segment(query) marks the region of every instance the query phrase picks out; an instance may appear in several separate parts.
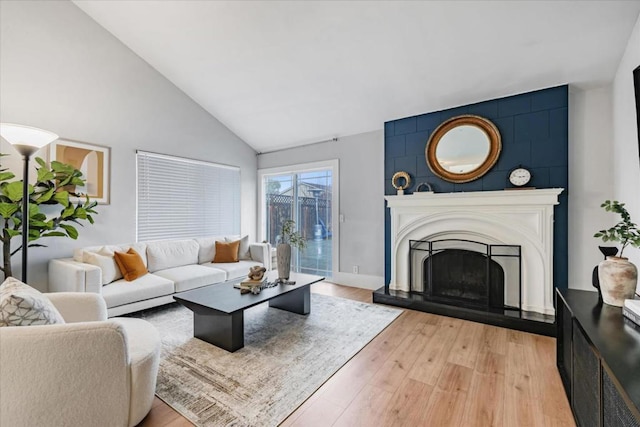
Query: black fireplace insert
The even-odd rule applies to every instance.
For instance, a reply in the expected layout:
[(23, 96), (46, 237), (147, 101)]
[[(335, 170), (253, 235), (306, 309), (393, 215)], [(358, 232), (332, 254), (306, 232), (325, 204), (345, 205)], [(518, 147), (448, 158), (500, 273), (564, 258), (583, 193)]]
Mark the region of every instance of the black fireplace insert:
[(436, 302), (472, 307), (497, 308), (521, 310), (521, 247), (517, 245), (494, 245), (463, 239), (443, 239), (441, 240), (410, 240), (410, 264), (411, 292), (420, 294)]

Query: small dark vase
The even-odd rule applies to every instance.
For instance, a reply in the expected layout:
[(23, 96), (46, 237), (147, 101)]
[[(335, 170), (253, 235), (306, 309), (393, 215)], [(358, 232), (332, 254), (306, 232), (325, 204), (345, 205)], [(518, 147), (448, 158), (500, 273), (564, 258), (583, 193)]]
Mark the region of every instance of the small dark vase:
[[(592, 276), (592, 284), (598, 291), (599, 299), (599, 303), (603, 302), (601, 289), (600, 288), (599, 278), (598, 271), (598, 265), (593, 269)], [(600, 251), (604, 256), (605, 261), (608, 256), (614, 256), (618, 253), (618, 249), (616, 247), (598, 246)]]

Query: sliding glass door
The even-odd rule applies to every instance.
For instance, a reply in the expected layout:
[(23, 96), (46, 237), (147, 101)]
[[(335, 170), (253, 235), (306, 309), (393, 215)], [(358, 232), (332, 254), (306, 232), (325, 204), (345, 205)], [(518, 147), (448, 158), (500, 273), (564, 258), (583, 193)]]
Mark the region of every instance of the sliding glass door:
[(292, 271), (331, 277), (334, 266), (334, 172), (332, 167), (318, 169), (289, 171), (278, 173), (262, 173), (263, 233), (264, 239), (275, 247), (281, 241), (282, 225), (286, 219), (295, 220), (296, 228), (307, 241), (307, 248), (303, 251), (292, 249)]

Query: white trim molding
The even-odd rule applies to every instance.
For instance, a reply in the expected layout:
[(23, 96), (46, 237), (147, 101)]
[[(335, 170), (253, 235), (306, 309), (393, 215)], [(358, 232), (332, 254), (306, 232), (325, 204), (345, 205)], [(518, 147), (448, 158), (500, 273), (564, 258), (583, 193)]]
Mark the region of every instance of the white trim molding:
[(360, 288), (371, 290), (376, 290), (384, 286), (384, 276), (379, 276), (347, 273), (341, 272), (334, 272), (333, 278), (325, 280), (329, 282), (351, 287)]
[(558, 197), (563, 188), (539, 189), (446, 193), (418, 193), (414, 195), (385, 197), (391, 216), (391, 274), (390, 289), (409, 291), (409, 240), (426, 240), (456, 238), (468, 239), (488, 244), (520, 245), (522, 249), (522, 309), (545, 314), (553, 314), (553, 228), (554, 206), (558, 204)]

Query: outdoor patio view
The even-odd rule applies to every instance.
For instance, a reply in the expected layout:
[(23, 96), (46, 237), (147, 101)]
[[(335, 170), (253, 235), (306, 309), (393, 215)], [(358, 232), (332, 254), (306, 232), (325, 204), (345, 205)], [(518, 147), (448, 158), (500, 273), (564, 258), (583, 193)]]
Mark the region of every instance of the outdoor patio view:
[(332, 273), (332, 175), (331, 170), (322, 170), (291, 174), (277, 175), (266, 177), (264, 181), (266, 198), (266, 239), (275, 247), (280, 241), (280, 237), (283, 222), (288, 219), (293, 219), (296, 223), (296, 228), (307, 241), (307, 247), (303, 252), (292, 247), (292, 271), (321, 275), (329, 278)]

